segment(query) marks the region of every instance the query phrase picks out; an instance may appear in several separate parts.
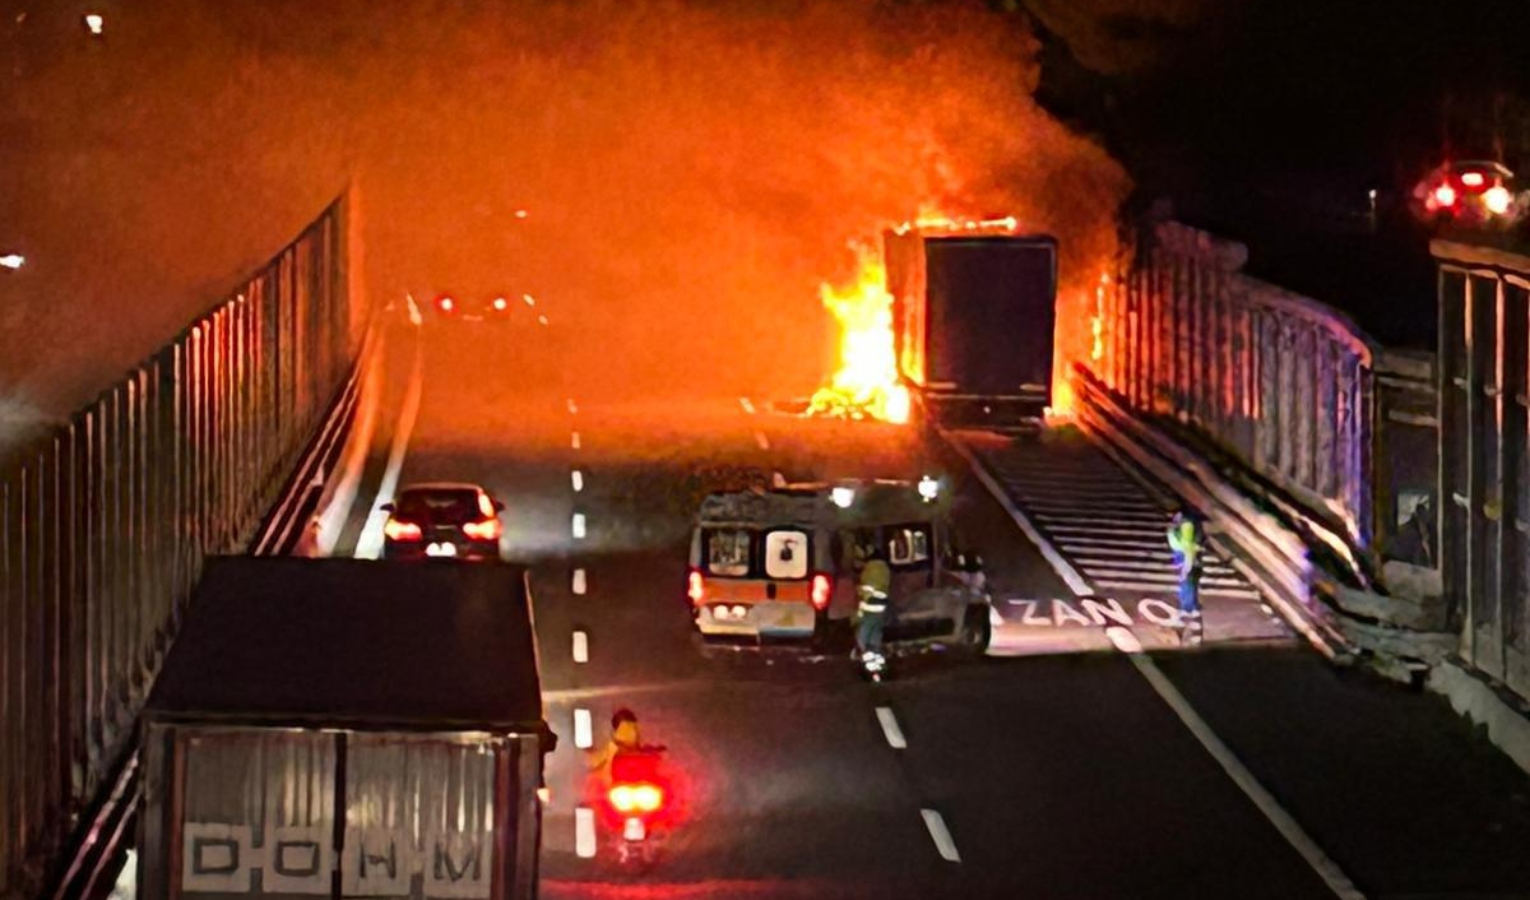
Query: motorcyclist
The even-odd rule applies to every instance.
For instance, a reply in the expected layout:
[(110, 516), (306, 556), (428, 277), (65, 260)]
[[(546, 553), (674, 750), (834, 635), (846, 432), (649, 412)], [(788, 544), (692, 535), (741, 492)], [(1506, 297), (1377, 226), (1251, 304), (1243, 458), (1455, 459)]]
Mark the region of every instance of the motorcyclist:
[(619, 754), (641, 752), (651, 749), (642, 743), (638, 720), (634, 712), (628, 708), (623, 707), (616, 710), (611, 717), (611, 735), (605, 745), (598, 750), (591, 751), (587, 762), (591, 771), (598, 774), (601, 784), (609, 783), (612, 763)]
[(857, 647), (863, 659), (875, 659), (880, 661), (883, 647), (882, 639), (890, 596), (892, 573), (886, 559), (886, 552), (878, 545), (874, 543), (866, 548), (864, 561), (858, 578), (857, 593), (858, 597), (856, 639)]

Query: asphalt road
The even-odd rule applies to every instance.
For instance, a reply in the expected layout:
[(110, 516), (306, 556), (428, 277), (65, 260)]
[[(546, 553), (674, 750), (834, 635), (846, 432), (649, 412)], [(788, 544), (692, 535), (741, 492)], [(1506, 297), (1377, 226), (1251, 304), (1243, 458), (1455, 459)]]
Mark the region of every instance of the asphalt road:
[[(1530, 897), (1530, 788), (1522, 774), (1470, 731), (1438, 698), (1328, 668), (1317, 655), (1290, 641), (1133, 657), (1102, 641), (1102, 650), (971, 659), (936, 654), (904, 664), (890, 684), (864, 684), (846, 659), (777, 652), (703, 653), (691, 631), (684, 581), (688, 517), (701, 491), (737, 471), (782, 472), (788, 479), (905, 462), (949, 468), (958, 492), (958, 526), (984, 552), (996, 597), (1069, 597), (1068, 589), (995, 501), (942, 448), (920, 445), (900, 430), (806, 422), (770, 413), (766, 398), (635, 396), (601, 380), (599, 369), (533, 334), (427, 327), (422, 337), (423, 393), (396, 475), (402, 483), (443, 479), (481, 481), (508, 504), (505, 556), (531, 564), (550, 722), (563, 740), (551, 759), (543, 859), (543, 897), (1334, 897)], [(622, 704), (639, 712), (647, 740), (666, 744), (682, 810), (655, 869), (640, 877), (614, 869), (604, 835), (593, 860), (576, 853), (576, 815), (585, 769), (574, 739), (576, 710), (588, 710), (599, 742), (611, 711)], [(395, 428), (383, 429), (360, 509), (375, 502)], [(575, 632), (585, 635), (588, 662), (575, 662)], [(397, 372), (410, 371), (408, 342), (400, 341)], [(402, 406), (408, 378), (401, 375), (389, 402)]]

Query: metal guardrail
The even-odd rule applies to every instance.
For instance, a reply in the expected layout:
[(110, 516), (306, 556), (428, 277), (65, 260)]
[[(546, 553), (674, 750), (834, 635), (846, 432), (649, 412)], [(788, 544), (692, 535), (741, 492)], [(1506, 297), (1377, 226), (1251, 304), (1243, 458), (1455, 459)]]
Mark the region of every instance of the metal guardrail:
[(1443, 587), (1450, 624), (1461, 628), (1460, 654), (1465, 661), (1525, 697), (1530, 697), (1530, 504), (1530, 256), (1436, 240), (1431, 248), (1439, 264), (1440, 335), (1438, 356), (1441, 430), (1440, 503), (1440, 555)]
[(1128, 278), (1101, 292), (1098, 353), (1089, 366), (1095, 377), (1133, 412), (1175, 423), (1202, 436), (1298, 504), (1333, 552), (1363, 569), (1377, 531), (1375, 460), (1376, 387), (1374, 373), (1378, 347), (1347, 318), (1328, 307), (1243, 274), (1247, 248), (1173, 222), (1156, 225)]
[(347, 204), (341, 198), (231, 298), (220, 304), (0, 475), (0, 897), (36, 896), (67, 841), (129, 761), (136, 718), (207, 555), (243, 550), (284, 489), (289, 475), (353, 368), (355, 353), (346, 277)]

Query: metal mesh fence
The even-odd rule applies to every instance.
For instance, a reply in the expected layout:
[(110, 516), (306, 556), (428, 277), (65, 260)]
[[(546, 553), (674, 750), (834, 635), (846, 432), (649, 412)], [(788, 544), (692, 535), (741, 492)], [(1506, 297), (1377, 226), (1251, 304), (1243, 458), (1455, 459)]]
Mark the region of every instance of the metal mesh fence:
[(50, 858), (127, 751), (137, 717), (206, 556), (243, 550), (353, 367), (354, 348), (346, 280), (346, 203), (341, 198), (243, 286), (0, 474), (0, 897), (21, 896), (38, 882), (40, 861)]

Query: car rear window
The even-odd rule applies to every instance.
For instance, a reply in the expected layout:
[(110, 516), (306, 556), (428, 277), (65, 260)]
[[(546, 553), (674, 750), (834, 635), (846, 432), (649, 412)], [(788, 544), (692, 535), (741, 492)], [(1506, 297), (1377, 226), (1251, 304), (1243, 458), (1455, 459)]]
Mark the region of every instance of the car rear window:
[(706, 531), (706, 563), (708, 572), (714, 575), (726, 577), (744, 577), (750, 574), (752, 550), (752, 533), (743, 529), (721, 529)]
[(903, 525), (890, 528), (886, 530), (888, 562), (895, 567), (915, 567), (929, 564), (931, 554), (930, 532), (926, 525)]
[(408, 491), (403, 494), (396, 505), (397, 517), (409, 521), (458, 523), (476, 520), (480, 517), (477, 491), (448, 489), (427, 491)]

